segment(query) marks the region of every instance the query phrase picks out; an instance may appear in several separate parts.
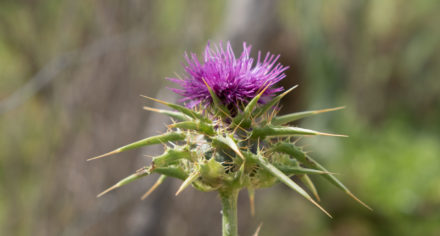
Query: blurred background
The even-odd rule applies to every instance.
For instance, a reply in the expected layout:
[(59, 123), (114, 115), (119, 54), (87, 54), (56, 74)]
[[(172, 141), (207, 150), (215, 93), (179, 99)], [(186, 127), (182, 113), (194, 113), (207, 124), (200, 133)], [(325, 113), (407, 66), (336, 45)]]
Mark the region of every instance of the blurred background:
[(91, 162), (86, 159), (139, 139), (164, 131), (169, 118), (142, 110), (142, 105), (159, 106), (141, 98), (140, 94), (175, 102), (180, 98), (166, 88), (175, 86), (163, 78), (182, 72), (183, 55), (185, 51), (201, 53), (207, 42), (231, 41), (237, 53), (241, 51), (243, 40), (253, 45), (255, 55), (258, 50), (281, 54), (281, 62), (290, 67), (282, 84), (285, 88), (299, 84), (298, 88), (282, 101), (282, 113), (346, 105), (344, 110), (315, 117), (297, 124), (306, 128), (350, 135), (349, 138), (312, 137), (300, 141), (313, 156), (329, 167), (360, 198), (375, 209), (371, 212), (322, 179), (315, 179), (325, 208), (334, 215), (333, 221), (294, 192), (281, 185), (256, 191), (256, 217), (250, 217), (247, 195), (244, 191), (239, 198), (239, 235), (251, 235), (262, 222), (261, 235), (440, 235), (440, 3), (435, 0), (406, 1), (402, 0), (299, 0), (291, 1), (233, 0), (225, 1), (117, 0), (75, 1), (40, 0), (26, 1), (0, 0), (0, 235), (221, 235), (220, 203), (215, 193), (202, 193), (190, 188), (177, 197), (173, 196), (181, 182), (169, 179), (145, 201), (139, 199), (159, 176), (152, 176), (126, 186), (97, 199), (96, 194), (150, 162), (148, 155), (159, 155), (161, 147), (150, 147)]

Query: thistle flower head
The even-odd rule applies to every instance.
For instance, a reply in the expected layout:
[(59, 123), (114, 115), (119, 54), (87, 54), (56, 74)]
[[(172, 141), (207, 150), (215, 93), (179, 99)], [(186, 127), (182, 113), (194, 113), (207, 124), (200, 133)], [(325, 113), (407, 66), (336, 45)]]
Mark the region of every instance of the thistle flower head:
[(259, 51), (257, 61), (250, 57), (251, 47), (243, 42), (243, 51), (237, 59), (229, 41), (228, 41), (224, 50), (222, 43), (212, 46), (208, 43), (204, 52), (203, 61), (199, 61), (195, 53), (185, 54), (186, 64), (184, 67), (186, 73), (183, 78), (169, 78), (174, 82), (180, 85), (182, 89), (172, 89), (177, 93), (185, 97), (181, 101), (185, 102), (188, 107), (193, 107), (199, 104), (206, 105), (212, 104), (213, 101), (207, 86), (211, 87), (213, 91), (224, 105), (230, 109), (240, 109), (259, 93), (263, 89), (267, 87), (258, 103), (263, 103), (276, 93), (284, 90), (280, 87), (276, 88), (272, 87), (274, 85), (285, 77), (284, 71), (289, 68), (278, 63), (279, 56), (267, 53), (263, 60)]
[[(147, 196), (168, 177), (180, 178), (183, 182), (176, 194), (191, 186), (202, 191), (218, 191), (223, 197), (247, 187), (252, 204), (254, 189), (268, 187), (278, 182), (282, 182), (328, 214), (315, 200), (319, 200), (318, 193), (309, 175), (320, 176), (343, 191), (368, 208), (365, 204), (358, 199), (330, 172), (310, 156), (291, 139), (295, 137), (320, 135), (331, 136), (342, 136), (296, 127), (288, 126), (292, 122), (310, 116), (343, 108), (344, 107), (298, 112), (279, 116), (277, 106), (280, 100), (297, 86), (275, 96), (271, 96), (283, 89), (271, 87), (286, 76), (282, 73), (288, 68), (276, 63), (278, 57), (268, 53), (262, 62), (259, 52), (256, 64), (249, 56), (250, 48), (244, 44), (244, 49), (240, 57), (236, 58), (229, 42), (224, 50), (221, 44), (213, 49), (208, 45), (204, 54), (204, 60), (201, 64), (194, 54), (187, 56), (186, 76), (182, 80), (174, 79), (183, 88), (173, 90), (185, 97), (186, 107), (152, 98), (145, 97), (169, 107), (173, 110), (165, 110), (147, 107), (145, 109), (170, 116), (174, 123), (168, 126), (168, 131), (162, 134), (146, 138), (91, 159), (95, 159), (148, 145), (163, 144), (165, 148), (163, 154), (153, 158), (151, 163), (116, 184), (101, 194), (120, 187), (142, 177), (155, 173), (162, 175), (145, 195)], [(296, 176), (305, 186), (299, 185), (289, 177)], [(207, 109), (196, 104), (206, 105)]]

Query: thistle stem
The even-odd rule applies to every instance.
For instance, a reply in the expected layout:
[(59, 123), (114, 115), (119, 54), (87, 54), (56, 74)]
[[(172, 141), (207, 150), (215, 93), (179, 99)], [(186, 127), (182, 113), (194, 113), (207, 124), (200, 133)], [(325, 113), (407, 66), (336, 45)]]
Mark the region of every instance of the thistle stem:
[(237, 203), (239, 191), (239, 189), (234, 189), (230, 191), (220, 192), (220, 195), (222, 203), (222, 235), (225, 236), (237, 236), (238, 234), (237, 215)]

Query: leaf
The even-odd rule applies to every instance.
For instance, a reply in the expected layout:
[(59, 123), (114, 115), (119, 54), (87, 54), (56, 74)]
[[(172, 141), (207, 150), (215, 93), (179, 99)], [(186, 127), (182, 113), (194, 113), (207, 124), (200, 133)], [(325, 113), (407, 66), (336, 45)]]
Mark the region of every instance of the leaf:
[(89, 161), (94, 160), (114, 154), (133, 149), (149, 145), (165, 143), (168, 142), (184, 140), (186, 137), (185, 133), (179, 132), (169, 132), (164, 134), (163, 134), (146, 138), (130, 144), (124, 146), (102, 155), (91, 158), (86, 161)]
[(345, 135), (335, 134), (325, 133), (303, 128), (295, 127), (273, 126), (270, 125), (262, 127), (257, 127), (252, 130), (251, 138), (255, 139), (260, 138), (262, 138), (274, 136), (280, 137), (287, 136), (292, 136), (313, 135), (334, 136), (339, 137), (348, 137)]
[(168, 176), (162, 175), (161, 175), (153, 185), (141, 198), (141, 200), (143, 200), (149, 196), (152, 192), (160, 186), (167, 177)]
[(271, 124), (276, 125), (283, 125), (287, 123), (295, 121), (303, 118), (322, 113), (327, 112), (339, 110), (345, 108), (345, 106), (341, 106), (341, 107), (332, 108), (319, 110), (306, 111), (293, 113), (281, 116), (275, 117), (272, 119)]
[(183, 159), (188, 159), (192, 158), (190, 152), (184, 149), (183, 150), (169, 149), (162, 154), (162, 155), (154, 157), (153, 160), (153, 164), (155, 168), (160, 167), (165, 167), (173, 163), (178, 160)]
[(179, 167), (169, 166), (167, 167), (155, 167), (152, 171), (152, 172), (157, 173), (171, 177), (177, 178), (178, 179), (185, 180), (188, 176), (188, 174), (181, 168)]
[(228, 136), (217, 136), (213, 138), (214, 143), (215, 142), (218, 142), (223, 144), (227, 146), (233, 150), (240, 158), (244, 160), (244, 157), (238, 146), (232, 138)]
[(210, 86), (209, 86), (205, 80), (206, 79), (202, 79), (204, 83), (206, 86), (207, 87), (212, 99), (215, 106), (216, 107), (222, 112), (222, 114), (228, 117), (231, 117), (230, 111), (226, 108), (222, 102), (214, 92)]
[[(323, 171), (328, 172), (323, 166), (293, 145), (293, 144), (282, 142), (284, 143), (279, 143), (275, 145), (272, 149), (275, 151), (284, 153), (292, 156), (301, 162), (305, 165), (311, 168), (315, 168)], [(331, 174), (323, 174), (322, 176), (330, 182), (339, 188), (369, 210), (373, 209), (359, 199), (344, 185), (335, 177)]]
[(187, 187), (193, 182), (200, 176), (200, 172), (199, 171), (195, 171), (189, 175), (182, 184), (178, 190), (175, 195), (177, 196), (178, 195)]
[(287, 176), (274, 166), (267, 161), (263, 156), (259, 155), (255, 155), (249, 154), (251, 158), (277, 178), (278, 180), (282, 182), (308, 200), (316, 206), (331, 218), (333, 217), (315, 201), (314, 201), (308, 193), (293, 181)]
[(167, 115), (177, 120), (184, 121), (191, 120), (191, 118), (184, 114), (180, 112), (171, 111), (167, 110), (153, 108), (145, 106), (142, 108), (149, 111), (151, 111)]
[(169, 125), (169, 127), (173, 128), (177, 128), (191, 130), (202, 132), (204, 134), (211, 136), (215, 134), (215, 132), (212, 126), (209, 125), (202, 121), (196, 120), (198, 121), (185, 121)]
[(248, 117), (250, 117), (250, 116), (258, 102), (263, 94), (270, 86), (269, 84), (268, 86), (264, 87), (259, 94), (252, 99), (247, 105), (244, 110), (244, 114)]
[(307, 174), (305, 174), (301, 176), (300, 179), (307, 187), (312, 193), (317, 200), (318, 201), (320, 201), (320, 196), (319, 198), (318, 192), (314, 184)]
[(276, 165), (277, 168), (287, 175), (296, 174), (329, 174), (329, 172), (327, 172), (320, 170), (313, 169), (301, 167), (297, 167), (283, 166)]
[(192, 118), (202, 120), (209, 122), (210, 120), (205, 117), (202, 115), (190, 109), (183, 106), (171, 103), (166, 102), (158, 99), (152, 98), (144, 95), (140, 95), (143, 97), (149, 99), (167, 106), (176, 110)]
[(134, 181), (150, 174), (150, 170), (146, 168), (142, 168), (142, 169), (131, 175), (121, 180), (111, 187), (107, 189), (98, 195), (97, 196), (98, 198), (111, 191), (115, 189), (123, 186)]
[(254, 109), (262, 95), (266, 90), (269, 86), (267, 86), (263, 88), (262, 91), (249, 102), (243, 111), (244, 112), (239, 113), (233, 120), (234, 125), (242, 124), (241, 125), (242, 127), (246, 129), (249, 128), (250, 124), (251, 124), (250, 119), (252, 113)]
[(260, 108), (255, 110), (253, 116), (254, 117), (258, 117), (265, 113), (273, 107), (285, 96), (293, 90), (299, 86), (297, 85), (294, 86), (281, 94), (275, 97), (263, 106)]

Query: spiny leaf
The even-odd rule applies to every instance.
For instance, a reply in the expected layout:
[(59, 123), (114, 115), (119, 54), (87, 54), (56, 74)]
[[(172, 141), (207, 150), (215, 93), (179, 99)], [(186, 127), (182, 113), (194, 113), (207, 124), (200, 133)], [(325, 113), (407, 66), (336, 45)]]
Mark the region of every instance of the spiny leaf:
[(215, 188), (209, 185), (204, 183), (201, 181), (196, 181), (192, 182), (192, 187), (193, 187), (198, 190), (204, 192), (209, 192), (214, 191), (219, 189), (217, 188)]
[(198, 131), (204, 133), (202, 134), (210, 135), (210, 136), (215, 134), (215, 132), (212, 126), (209, 125), (202, 121), (196, 120), (197, 121), (191, 120), (193, 121), (185, 121), (169, 125), (169, 127), (174, 128), (178, 128), (182, 129), (193, 130)]
[(171, 103), (166, 102), (158, 99), (152, 98), (144, 95), (140, 95), (143, 97), (149, 99), (167, 106), (181, 112), (186, 115), (187, 115), (192, 118), (207, 121), (209, 121), (209, 119), (208, 119), (202, 115), (190, 109), (183, 106)]
[(151, 111), (167, 115), (171, 117), (177, 119), (175, 120), (186, 121), (191, 119), (191, 118), (184, 114), (180, 112), (171, 111), (167, 110), (153, 108), (145, 106), (142, 108), (149, 111)]
[(233, 124), (237, 125), (241, 123), (241, 126), (246, 129), (249, 128), (249, 127), (251, 123), (250, 118), (253, 111), (258, 102), (262, 95), (266, 90), (269, 86), (267, 86), (263, 88), (262, 91), (249, 102), (243, 111), (244, 112), (239, 113), (233, 120)]
[(171, 177), (177, 178), (178, 179), (185, 180), (188, 176), (188, 175), (182, 168), (173, 166), (169, 166), (167, 167), (155, 167), (152, 171), (152, 172), (157, 173)]
[(193, 172), (187, 177), (178, 190), (175, 195), (177, 196), (178, 195), (187, 187), (193, 182), (200, 176), (200, 172), (199, 171), (195, 171)]
[(283, 166), (276, 165), (277, 168), (287, 175), (296, 174), (329, 174), (329, 172), (313, 169), (301, 167), (297, 167)]
[[(328, 172), (324, 167), (305, 153), (292, 144), (283, 142), (276, 144), (273, 148), (274, 151), (280, 152), (288, 154), (292, 156), (301, 162), (305, 165), (309, 167), (318, 169), (323, 171)], [(343, 184), (335, 177), (331, 174), (324, 174), (323, 177), (346, 193), (369, 210), (373, 209), (359, 199)]]
[(318, 110), (306, 111), (293, 113), (281, 116), (275, 117), (272, 119), (271, 124), (276, 125), (283, 125), (287, 123), (291, 122), (310, 116), (326, 112), (334, 111), (342, 109), (346, 108), (344, 107), (346, 106), (343, 106), (339, 107), (333, 108)]
[(271, 126), (267, 126), (261, 127), (257, 127), (252, 130), (251, 138), (262, 138), (274, 136), (282, 137), (283, 136), (291, 136), (312, 135), (335, 136), (338, 137), (347, 137), (346, 135), (334, 134), (320, 132), (308, 129), (301, 128), (297, 127), (272, 126)]
[(234, 140), (231, 137), (227, 136), (217, 136), (213, 138), (214, 143), (215, 142), (219, 142), (227, 146), (233, 150), (240, 158), (244, 160), (244, 157), (238, 146)]
[(267, 161), (263, 156), (259, 155), (254, 155), (248, 154), (263, 167), (277, 178), (282, 182), (308, 200), (316, 206), (331, 218), (333, 217), (315, 201), (314, 201), (308, 193), (298, 185), (294, 182), (287, 176), (274, 166)]
[(141, 169), (135, 173), (121, 180), (111, 187), (104, 191), (98, 195), (97, 196), (98, 198), (111, 191), (122, 186), (132, 182), (134, 181), (150, 174), (150, 170), (147, 168), (143, 168)]
[(261, 92), (250, 101), (245, 108), (243, 114), (244, 112), (245, 116), (250, 117), (250, 116), (258, 102), (263, 94), (270, 86), (271, 85), (268, 85), (262, 89)]
[(301, 176), (300, 179), (307, 187), (312, 193), (317, 200), (318, 201), (320, 201), (320, 196), (319, 198), (318, 192), (314, 184), (307, 174), (305, 174)]
[(258, 117), (265, 113), (273, 107), (285, 96), (293, 90), (299, 86), (297, 85), (294, 86), (281, 94), (275, 97), (263, 106), (262, 107), (255, 110), (253, 116), (254, 117)]
[(191, 154), (188, 150), (182, 149), (181, 150), (175, 149), (168, 149), (161, 155), (153, 158), (153, 164), (155, 168), (160, 167), (165, 167), (175, 162), (176, 161), (184, 158), (189, 159), (191, 158)]
[(215, 93), (212, 89), (207, 83), (205, 80), (206, 79), (202, 79), (204, 83), (208, 89), (209, 92), (213, 100), (214, 105), (222, 112), (220, 113), (228, 117), (231, 117), (230, 111), (226, 108), (222, 102)]
[(124, 146), (112, 151), (105, 154), (88, 159), (87, 161), (89, 161), (97, 159), (125, 151), (138, 148), (144, 146), (163, 143), (183, 140), (187, 137), (186, 136), (185, 134), (181, 132), (170, 132), (168, 133), (167, 133), (143, 139), (133, 143)]
[(141, 198), (141, 200), (143, 200), (149, 196), (155, 189), (160, 186), (167, 177), (168, 176), (162, 175), (161, 175), (153, 185)]

